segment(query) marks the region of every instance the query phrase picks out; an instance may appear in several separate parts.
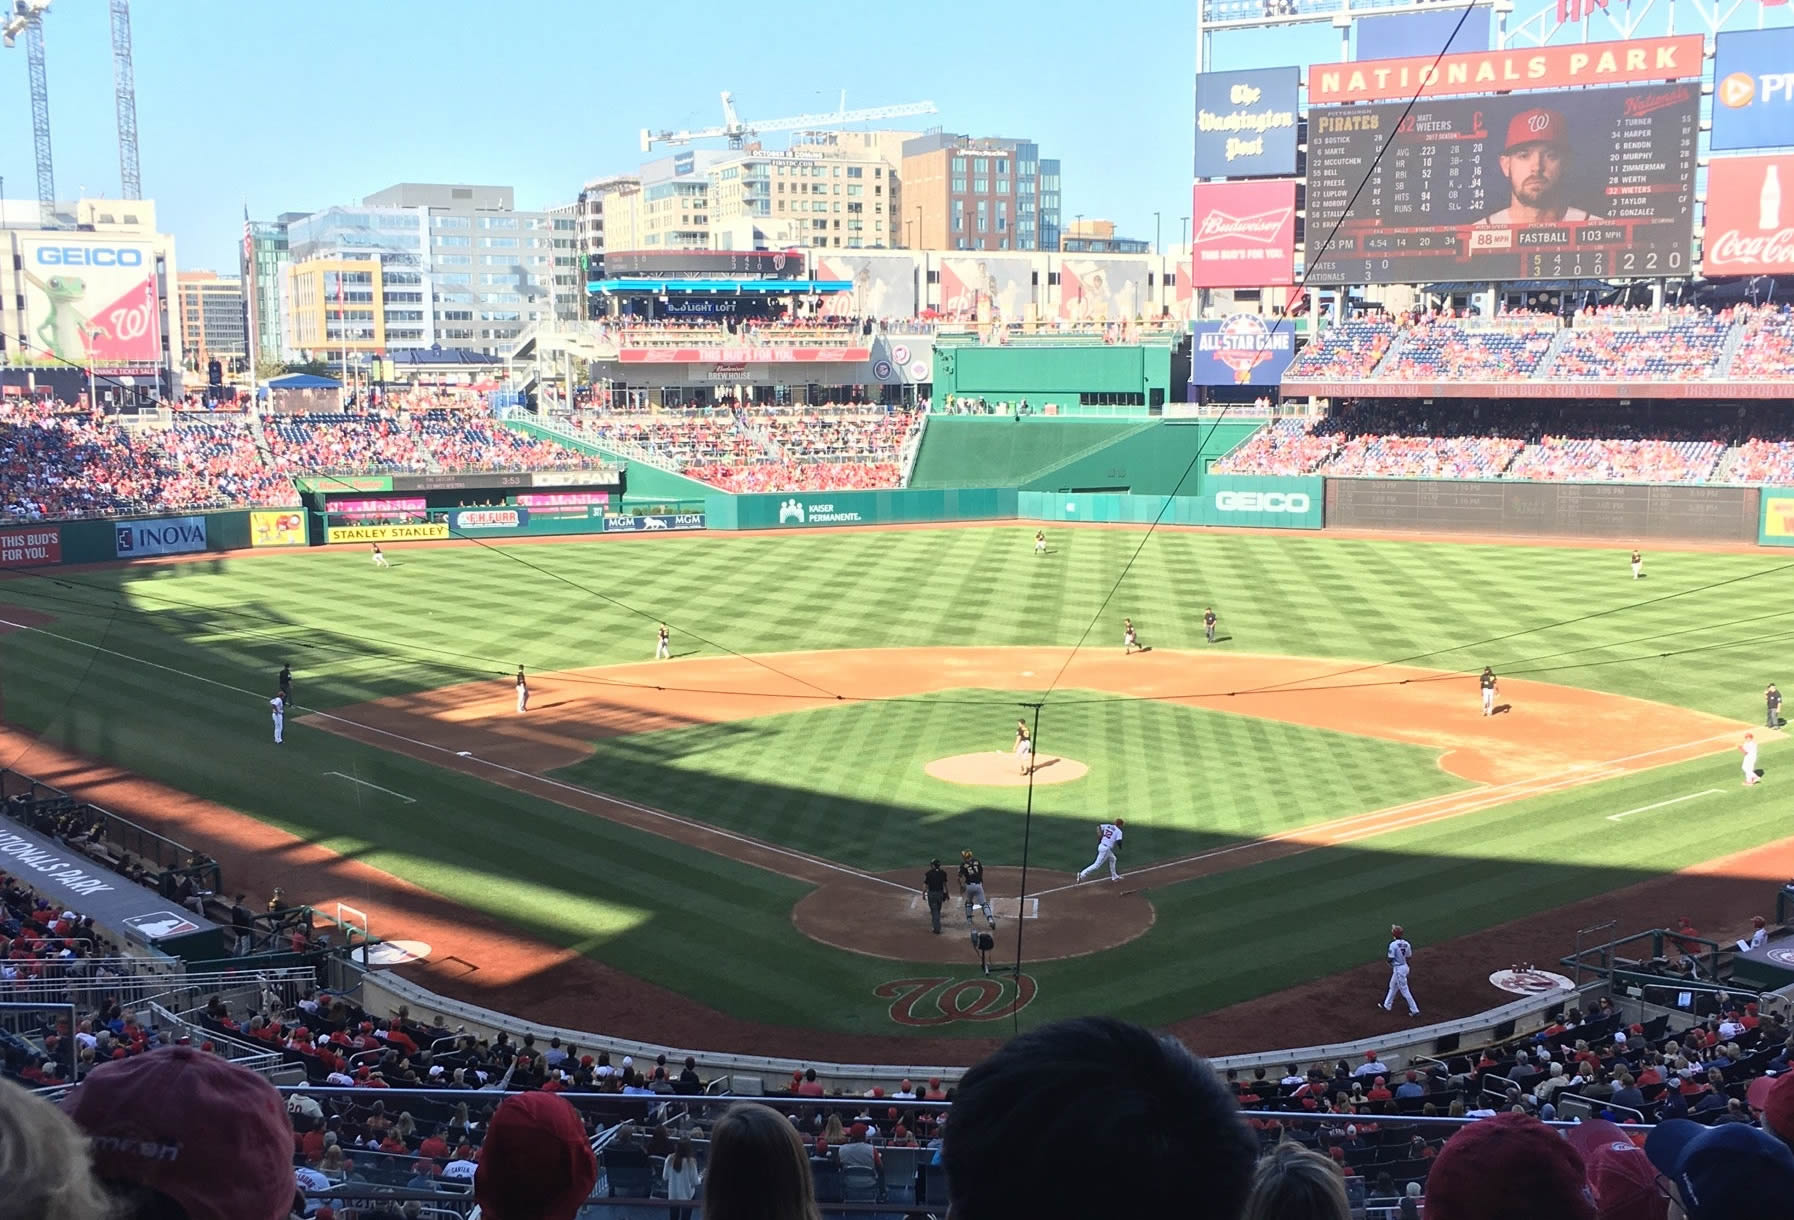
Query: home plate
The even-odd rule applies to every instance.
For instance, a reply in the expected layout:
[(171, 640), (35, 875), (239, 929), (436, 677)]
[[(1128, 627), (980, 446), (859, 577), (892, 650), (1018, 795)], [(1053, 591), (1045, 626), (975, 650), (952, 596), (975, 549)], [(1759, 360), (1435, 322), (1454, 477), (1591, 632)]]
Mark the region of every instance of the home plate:
[[(991, 902), (998, 919), (1035, 919), (1039, 917), (1038, 897), (1030, 897), (1026, 900), (1027, 906), (1024, 912), (1020, 898), (992, 897)], [(925, 897), (920, 892), (910, 895), (909, 908), (910, 913), (924, 915), (928, 913)], [(963, 913), (963, 906), (951, 896), (943, 909), (944, 916), (957, 910)]]
[(356, 960), (369, 967), (389, 967), (424, 960), (431, 956), (432, 946), (425, 942), (410, 940), (390, 940), (358, 948), (353, 955)]

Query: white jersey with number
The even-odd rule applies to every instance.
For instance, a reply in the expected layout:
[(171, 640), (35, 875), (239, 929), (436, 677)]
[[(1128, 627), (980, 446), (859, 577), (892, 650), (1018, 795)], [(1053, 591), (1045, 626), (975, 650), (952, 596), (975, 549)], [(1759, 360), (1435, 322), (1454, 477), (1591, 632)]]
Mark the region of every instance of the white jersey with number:
[(1122, 829), (1112, 824), (1101, 824), (1100, 831), (1099, 848), (1112, 848), (1120, 842), (1124, 836)]
[(1387, 956), (1389, 963), (1395, 967), (1404, 967), (1408, 965), (1413, 951), (1410, 942), (1402, 938), (1396, 938), (1391, 941), (1388, 947)]

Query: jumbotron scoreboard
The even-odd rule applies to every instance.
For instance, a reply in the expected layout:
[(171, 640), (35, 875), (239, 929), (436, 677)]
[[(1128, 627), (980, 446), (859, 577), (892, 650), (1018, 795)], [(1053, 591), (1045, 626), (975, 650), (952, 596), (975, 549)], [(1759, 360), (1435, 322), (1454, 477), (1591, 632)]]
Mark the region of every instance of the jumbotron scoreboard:
[(1690, 271), (1699, 116), (1699, 84), (1675, 83), (1475, 97), (1426, 98), (1414, 104), (1382, 102), (1313, 107), (1310, 114), (1306, 205), (1310, 279), (1319, 285), (1684, 275)]

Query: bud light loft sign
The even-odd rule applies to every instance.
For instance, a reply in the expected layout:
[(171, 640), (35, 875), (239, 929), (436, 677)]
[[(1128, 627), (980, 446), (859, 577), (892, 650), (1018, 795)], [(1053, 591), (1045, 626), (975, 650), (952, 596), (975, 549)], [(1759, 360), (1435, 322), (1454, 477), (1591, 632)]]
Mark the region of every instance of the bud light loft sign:
[(1296, 173), (1299, 68), (1285, 67), (1199, 74), (1196, 83), (1195, 177), (1200, 179), (1290, 175)]
[(1248, 385), (1253, 386), (1277, 386), (1293, 356), (1294, 333), (1287, 322), (1249, 314), (1238, 314), (1221, 321), (1202, 321), (1192, 324), (1193, 335), (1191, 384), (1202, 386)]
[(207, 549), (207, 523), (205, 517), (183, 517), (118, 523), (115, 533), (115, 554), (122, 559), (199, 552)]

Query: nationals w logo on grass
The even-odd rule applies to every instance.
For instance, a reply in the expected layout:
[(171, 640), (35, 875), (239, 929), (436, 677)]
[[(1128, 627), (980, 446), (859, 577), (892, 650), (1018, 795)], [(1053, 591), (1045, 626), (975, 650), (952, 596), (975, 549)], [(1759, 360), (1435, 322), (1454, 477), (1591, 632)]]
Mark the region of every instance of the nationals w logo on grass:
[(890, 981), (875, 987), (874, 995), (891, 1000), (889, 1016), (893, 1023), (913, 1027), (937, 1027), (959, 1022), (984, 1022), (1006, 1019), (1032, 1002), (1037, 992), (1037, 983), (1030, 975), (987, 975), (964, 979), (914, 978)]

